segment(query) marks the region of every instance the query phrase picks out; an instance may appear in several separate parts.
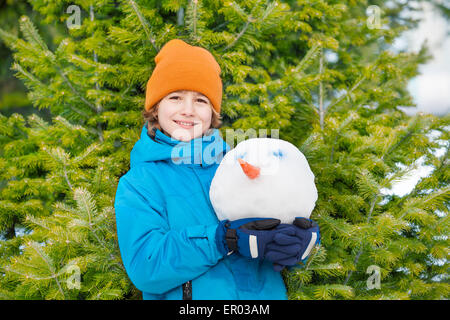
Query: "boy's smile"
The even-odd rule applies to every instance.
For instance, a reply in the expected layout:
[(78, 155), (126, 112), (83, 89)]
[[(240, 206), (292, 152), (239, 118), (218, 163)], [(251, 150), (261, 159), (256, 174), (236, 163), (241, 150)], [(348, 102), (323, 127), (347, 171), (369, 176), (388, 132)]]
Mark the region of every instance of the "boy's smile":
[(192, 128), (195, 125), (199, 123), (195, 123), (191, 121), (175, 120), (173, 121), (175, 122), (182, 127), (188, 129)]

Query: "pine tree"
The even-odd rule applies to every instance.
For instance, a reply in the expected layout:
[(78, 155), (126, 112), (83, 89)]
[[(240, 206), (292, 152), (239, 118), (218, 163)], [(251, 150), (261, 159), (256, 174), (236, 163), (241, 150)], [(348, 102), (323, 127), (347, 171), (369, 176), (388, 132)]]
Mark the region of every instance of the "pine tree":
[[(237, 140), (252, 129), (279, 129), (280, 137), (297, 145), (306, 156), (316, 177), (319, 199), (312, 216), (321, 226), (322, 242), (305, 265), (283, 272), (290, 299), (441, 299), (448, 296), (447, 258), (448, 253), (448, 144), (443, 145), (447, 152), (437, 157), (433, 151), (448, 140), (448, 117), (439, 118), (429, 115), (406, 116), (397, 106), (412, 106), (413, 102), (406, 89), (407, 81), (418, 74), (417, 67), (430, 57), (425, 47), (417, 54), (391, 52), (389, 46), (402, 32), (414, 26), (416, 22), (400, 18), (399, 12), (409, 4), (394, 0), (389, 8), (381, 1), (275, 1), (183, 0), (71, 1), (30, 1), (46, 24), (65, 23), (70, 18), (66, 8), (74, 3), (80, 7), (81, 24), (55, 36), (52, 44), (44, 41), (34, 24), (25, 16), (19, 20), (21, 35), (17, 36), (0, 29), (0, 37), (15, 53), (12, 68), (27, 87), (29, 98), (37, 109), (48, 108), (52, 114), (51, 124), (36, 116), (1, 117), (0, 162), (0, 230), (4, 238), (0, 245), (0, 296), (6, 298), (25, 299), (137, 299), (140, 295), (129, 281), (121, 264), (115, 231), (113, 199), (118, 180), (129, 168), (129, 153), (140, 135), (145, 84), (154, 67), (154, 57), (167, 41), (177, 37), (210, 50), (221, 66), (224, 85), (222, 133), (234, 128)], [(420, 157), (434, 169), (430, 176), (421, 180), (412, 192), (402, 197), (384, 194), (393, 183), (405, 177)], [(367, 18), (368, 5), (380, 12), (380, 20)], [(379, 270), (379, 286), (368, 283), (368, 278), (377, 280)], [(440, 132), (439, 140), (430, 136), (429, 132)]]
[(1, 187), (2, 198), (0, 202), (2, 230), (6, 239), (2, 242), (0, 260), (6, 275), (2, 280), (0, 293), (4, 298), (25, 299), (102, 299), (123, 297), (124, 292), (136, 293), (128, 281), (121, 262), (116, 238), (112, 197), (117, 180), (109, 174), (114, 171), (115, 166), (102, 154), (102, 146), (90, 137), (88, 131), (81, 126), (71, 124), (64, 118), (56, 116), (50, 125), (34, 114), (26, 119), (16, 114), (9, 118), (0, 116), (2, 137), (7, 137), (2, 142), (2, 180), (8, 182)]
[[(448, 169), (448, 118), (441, 120), (432, 116), (420, 115), (409, 118), (399, 111), (362, 116), (352, 110), (340, 116), (328, 117), (323, 131), (318, 124), (309, 137), (301, 146), (311, 165), (313, 172), (321, 172), (317, 177), (319, 199), (313, 214), (321, 227), (322, 245), (317, 254), (310, 259), (306, 265), (286, 275), (291, 299), (309, 299), (351, 298), (358, 299), (443, 299), (448, 296), (447, 269), (448, 240), (446, 236), (449, 227), (447, 215), (449, 200)], [(417, 159), (423, 156), (435, 168), (430, 176), (421, 180), (412, 192), (402, 197), (389, 195), (386, 191), (395, 182), (400, 181), (417, 166)], [(442, 143), (446, 148), (446, 155), (437, 156), (431, 151), (441, 147)], [(440, 139), (435, 141), (428, 134), (434, 130), (441, 133)]]

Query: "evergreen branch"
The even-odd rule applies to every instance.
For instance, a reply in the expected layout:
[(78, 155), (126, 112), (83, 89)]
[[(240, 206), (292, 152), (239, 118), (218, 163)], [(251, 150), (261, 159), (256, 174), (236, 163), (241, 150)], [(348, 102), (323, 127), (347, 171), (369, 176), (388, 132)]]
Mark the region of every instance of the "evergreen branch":
[(67, 174), (66, 165), (64, 164), (63, 170), (65, 181), (66, 179), (66, 182), (68, 185), (71, 191), (73, 192), (73, 188), (72, 184), (71, 184)]
[(445, 166), (443, 165), (447, 165), (447, 161), (449, 158), (449, 156), (450, 148), (447, 146), (446, 152), (444, 156), (442, 156), (442, 160), (441, 160), (439, 165), (436, 169), (436, 171), (439, 171)]
[[(93, 61), (86, 58), (80, 57), (80, 56), (75, 54), (71, 54), (70, 57), (70, 61), (76, 63), (81, 66), (86, 67), (98, 68), (102, 65), (97, 62), (96, 61), (92, 62)], [(105, 65), (102, 66), (106, 67)]]
[[(59, 73), (71, 90), (78, 98), (88, 106), (95, 112), (97, 113), (101, 111), (101, 108), (99, 108), (91, 103), (82, 95), (76, 89), (58, 65), (56, 65), (56, 67)], [(101, 142), (103, 142), (103, 133), (101, 129), (100, 124), (97, 124), (97, 129), (91, 128), (90, 128), (94, 133), (98, 135)]]
[[(37, 86), (44, 87), (46, 86), (36, 78), (30, 73), (24, 70), (20, 64), (16, 63), (14, 63), (12, 67), (13, 70), (15, 70), (21, 74), (27, 79), (28, 79), (33, 86)], [(83, 111), (71, 105), (68, 105), (69, 108), (76, 113), (89, 120), (90, 116)]]
[(19, 260), (15, 258), (12, 259), (12, 260), (15, 265), (16, 263), (16, 268), (18, 264), (19, 267), (28, 267), (37, 271), (42, 271), (41, 267), (36, 265), (30, 264), (25, 262), (23, 258), (19, 258)]
[[(29, 42), (38, 46), (44, 51), (44, 55), (50, 58), (57, 71), (63, 79), (73, 93), (84, 103), (88, 106), (94, 111), (97, 112), (98, 108), (91, 103), (82, 95), (78, 91), (73, 85), (62, 70), (59, 64), (56, 60), (55, 55), (50, 51), (45, 43), (39, 35), (37, 30), (28, 17), (24, 16), (21, 19), (20, 27), (26, 38)], [(70, 106), (71, 109), (81, 115), (87, 119), (90, 116), (80, 110)]]
[(309, 270), (313, 271), (320, 270), (331, 270), (342, 269), (342, 266), (338, 263), (330, 263), (332, 264), (320, 265), (314, 265), (309, 267)]
[(83, 102), (88, 106), (95, 112), (97, 112), (97, 110), (96, 106), (89, 102), (84, 96), (79, 93), (77, 89), (76, 89), (68, 78), (58, 65), (56, 65), (56, 68), (59, 74), (60, 74), (64, 81), (69, 87), (72, 92)]
[(421, 197), (414, 199), (404, 208), (399, 212), (401, 213), (400, 218), (401, 219), (409, 212), (411, 208), (417, 209), (418, 208), (426, 209), (427, 208), (432, 208), (436, 206), (444, 203), (444, 202), (449, 200), (450, 194), (450, 186), (448, 186), (443, 188), (429, 194), (424, 197)]
[(314, 265), (309, 267), (308, 269), (309, 271), (313, 271), (317, 276), (330, 276), (334, 277), (341, 276), (345, 271), (341, 264), (337, 263), (329, 263), (331, 264), (319, 265)]
[[(323, 107), (324, 93), (323, 83), (322, 79), (319, 83), (319, 119), (320, 127), (323, 131), (324, 127), (324, 105)], [(323, 73), (324, 60), (323, 49), (320, 52), (319, 70), (319, 74), (322, 75)]]
[[(77, 214), (78, 212), (78, 210), (73, 208), (69, 206), (63, 202), (58, 202), (60, 201), (53, 203), (53, 208), (56, 210), (66, 211), (71, 213), (72, 214)], [(54, 212), (52, 216), (57, 216), (56, 212), (55, 214)]]
[[(221, 28), (225, 26), (231, 22), (228, 20), (226, 21), (225, 22), (220, 24), (221, 25), (218, 25), (211, 29), (212, 32), (216, 32), (217, 31)], [(0, 30), (1, 32), (1, 28)]]
[(351, 89), (347, 91), (347, 92), (336, 99), (333, 99), (336, 101), (332, 101), (325, 111), (326, 114), (330, 112), (331, 112), (332, 109), (338, 105), (346, 98), (350, 96), (353, 91), (357, 89), (360, 85), (366, 78), (366, 76), (364, 75), (362, 75), (351, 88)]
[(225, 48), (220, 51), (223, 52), (224, 52), (230, 48), (235, 45), (235, 44), (243, 35), (246, 31), (250, 24), (250, 23), (256, 21), (250, 16), (249, 16), (244, 26), (241, 31), (235, 38), (232, 43), (231, 43), (225, 47)]
[[(60, 148), (53, 148), (49, 151), (48, 152), (47, 147), (43, 147), (43, 151), (44, 151), (54, 160), (58, 163), (62, 164), (62, 169), (64, 177), (71, 191), (73, 191), (73, 189), (72, 184), (71, 184), (67, 174), (67, 166), (66, 166), (69, 156)], [(52, 155), (54, 151), (57, 156)]]
[(370, 224), (369, 223), (371, 219), (372, 215), (375, 205), (378, 200), (379, 194), (376, 194), (374, 197), (373, 202), (372, 200), (371, 206), (369, 210), (369, 213), (366, 219), (366, 224)]
[(337, 98), (333, 99), (333, 100), (329, 105), (325, 111), (325, 115), (331, 112), (333, 108), (334, 108), (338, 105), (346, 98), (350, 96), (362, 83), (367, 77), (366, 74), (370, 72), (374, 68), (374, 64), (370, 64), (366, 72), (360, 76), (353, 86), (344, 94)]
[(15, 49), (16, 47), (15, 43), (18, 41), (18, 38), (14, 35), (0, 28), (0, 39), (4, 42), (6, 46), (10, 47), (11, 49)]
[[(386, 186), (386, 183), (381, 183), (383, 184), (379, 185), (378, 190), (375, 194), (373, 199), (371, 203), (368, 215), (366, 219), (366, 224), (369, 224), (371, 220), (374, 209), (380, 195), (380, 189), (381, 189)], [(408, 168), (405, 170), (403, 170), (396, 173), (390, 177), (385, 180), (389, 183), (396, 179), (398, 179), (399, 176), (403, 176), (410, 172), (412, 168)], [(356, 266), (363, 252), (364, 251), (362, 246), (364, 238), (360, 240), (360, 249), (356, 255), (353, 264)], [(346, 285), (351, 277), (353, 273), (353, 270), (351, 270), (346, 278), (344, 282), (344, 285)]]
[[(270, 14), (278, 5), (277, 1), (272, 1), (269, 3), (270, 0), (267, 0), (266, 7), (266, 8), (261, 18), (261, 21), (264, 21)], [(259, 4), (260, 3), (256, 4), (259, 5)]]
[(125, 96), (128, 92), (133, 86), (131, 83), (127, 88), (120, 93), (119, 97), (123, 99), (125, 98)]
[(358, 118), (358, 114), (355, 112), (350, 112), (349, 116), (341, 123), (335, 134), (335, 137), (333, 142), (332, 149), (330, 155), (330, 163), (334, 163), (333, 162), (334, 153), (337, 141), (343, 129), (344, 129), (354, 120)]
[(64, 299), (65, 299), (65, 295), (63, 290), (61, 286), (55, 273), (55, 269), (53, 265), (53, 260), (41, 250), (35, 242), (29, 242), (30, 245), (41, 258), (48, 266), (51, 273), (51, 274), (55, 276), (53, 279), (54, 279), (58, 287), (59, 292), (61, 293)]
[(93, 218), (97, 213), (96, 204), (90, 192), (83, 188), (77, 188), (74, 193), (74, 198), (77, 203), (78, 208), (83, 212), (87, 212), (88, 222), (88, 227), (92, 234), (96, 239), (99, 244), (107, 251), (109, 251), (109, 249), (105, 243), (105, 242), (100, 239), (97, 234), (95, 229), (93, 227)]
[[(57, 274), (52, 273), (52, 275), (46, 277), (38, 276), (34, 274), (27, 273), (23, 273), (11, 268), (7, 266), (3, 268), (5, 271), (14, 273), (19, 275), (23, 277), (23, 278), (35, 280), (39, 281), (46, 280), (55, 280), (56, 283), (58, 287), (58, 290), (62, 295), (65, 298), (64, 292), (58, 280), (58, 275), (59, 277), (62, 272), (58, 272)], [(27, 266), (32, 268), (36, 268), (36, 266), (27, 264), (23, 262), (20, 262), (20, 265)]]
[(415, 162), (411, 165), (406, 167), (406, 168), (393, 173), (392, 175), (386, 178), (382, 181), (381, 186), (383, 188), (387, 188), (391, 187), (392, 183), (396, 183), (404, 181), (413, 171), (418, 169), (418, 164), (419, 163)]
[(149, 41), (157, 53), (160, 50), (156, 47), (154, 38), (152, 37), (151, 32), (149, 28), (147, 20), (146, 20), (135, 1), (131, 0), (128, 0), (129, 3), (139, 20)]
[(92, 217), (93, 213), (95, 215), (97, 211), (96, 208), (95, 202), (93, 200), (91, 195), (86, 189), (82, 188), (77, 188), (74, 192), (74, 198), (77, 203), (78, 208), (83, 212), (87, 213), (88, 221), (89, 225), (93, 224), (92, 223)]
[[(376, 194), (373, 199), (371, 205), (368, 216), (367, 216), (366, 220), (366, 224), (368, 224), (370, 222), (373, 210), (378, 199), (379, 194)], [(362, 238), (360, 242), (360, 249), (355, 257), (353, 264), (356, 267), (357, 264), (361, 255), (362, 255), (363, 251), (362, 245), (364, 238)], [(346, 285), (351, 277), (353, 273), (353, 270), (351, 270), (346, 278), (344, 282), (344, 285)]]
[[(30, 275), (29, 273), (23, 273), (9, 267), (9, 266), (2, 267), (5, 271), (14, 273), (19, 275), (27, 279), (40, 280), (50, 280), (54, 278), (54, 276), (53, 275), (45, 277), (37, 276), (33, 274)], [(21, 265), (27, 265), (25, 263), (20, 262)], [(35, 266), (28, 265), (29, 266), (33, 267)]]
[(319, 251), (321, 247), (320, 245), (315, 245), (313, 249), (313, 254), (308, 258), (307, 263), (305, 267), (306, 270), (311, 270), (310, 265), (314, 259), (316, 255)]
[[(441, 171), (444, 166), (445, 166), (449, 156), (450, 148), (447, 148), (445, 155), (443, 155), (439, 161), (439, 165), (433, 170), (433, 174), (434, 174)], [(400, 204), (399, 202), (399, 207), (401, 207), (405, 202), (410, 197), (413, 198), (417, 196), (421, 190), (420, 189), (420, 180), (419, 182), (415, 184), (413, 190), (409, 193), (409, 197), (405, 197), (402, 198)], [(427, 177), (424, 179), (428, 179), (431, 177)]]
[(407, 130), (405, 134), (401, 137), (401, 139), (392, 145), (386, 145), (386, 147), (380, 159), (384, 162), (385, 156), (390, 154), (396, 149), (400, 146), (409, 138), (413, 135), (420, 118), (421, 118), (421, 115), (417, 114), (409, 121)]
[(349, 286), (336, 284), (327, 284), (325, 285), (321, 285), (311, 286), (314, 296), (317, 299), (331, 299), (330, 295), (334, 296), (336, 295), (340, 295), (344, 297), (345, 298), (350, 298), (354, 296), (353, 288)]
[(84, 152), (73, 159), (72, 162), (74, 164), (78, 164), (85, 159), (96, 150), (99, 148), (99, 144), (95, 143), (90, 145), (89, 145)]
[(29, 241), (31, 242), (27, 243), (41, 258), (47, 265), (49, 269), (49, 270), (53, 275), (55, 270), (53, 264), (53, 260), (46, 254), (41, 250), (39, 244), (33, 241)]
[(41, 87), (45, 87), (45, 85), (32, 74), (29, 72), (25, 71), (20, 64), (14, 62), (11, 68), (11, 69), (16, 71), (22, 75), (24, 80), (25, 79), (28, 80), (30, 82), (31, 86)]
[(69, 131), (80, 131), (86, 129), (82, 126), (80, 125), (75, 125), (71, 123), (65, 118), (59, 115), (54, 118), (54, 122), (56, 123), (56, 122), (61, 124), (66, 127)]
[[(100, 123), (97, 123), (97, 131), (99, 136), (100, 142), (103, 142), (104, 140), (102, 128)], [(96, 111), (98, 114), (102, 113), (103, 109), (102, 105), (99, 103), (97, 98), (96, 107)], [(92, 5), (91, 4), (89, 8), (90, 10), (90, 20), (93, 21), (94, 19), (94, 6)], [(98, 57), (95, 51), (93, 53), (93, 58), (95, 63), (98, 63)], [(96, 90), (99, 90), (100, 88), (98, 82), (95, 83)], [(98, 76), (98, 74), (96, 71), (96, 76)]]
[(317, 142), (320, 137), (317, 133), (311, 133), (303, 142), (298, 148), (305, 156), (308, 160), (309, 161), (313, 161), (316, 157), (317, 152), (319, 148)]
[(330, 228), (332, 232), (334, 232), (337, 236), (345, 238), (347, 238), (351, 237), (353, 230), (346, 230), (345, 228), (351, 229), (353, 227), (341, 219), (337, 220), (327, 214), (320, 209), (317, 210), (321, 211), (321, 213), (317, 215), (317, 219), (321, 221), (321, 229), (326, 226), (326, 228)]
[(41, 219), (38, 219), (34, 217), (31, 215), (27, 215), (25, 219), (27, 221), (29, 221), (34, 224), (37, 225), (42, 228), (48, 230), (46, 231), (50, 231), (50, 227), (48, 227), (46, 223)]
[[(253, 15), (254, 14), (247, 15), (241, 7), (237, 4), (234, 1), (232, 2), (233, 6), (240, 15), (242, 17), (248, 16), (247, 17), (246, 21), (242, 29), (232, 42), (220, 51), (223, 52), (227, 51), (229, 48), (233, 47), (238, 40), (244, 35), (251, 23), (258, 21)], [(262, 16), (262, 19), (265, 19), (273, 9), (276, 5), (270, 5), (272, 6), (268, 6)], [(254, 7), (257, 8), (257, 6)]]
[(373, 176), (370, 171), (365, 168), (358, 170), (360, 171), (357, 176), (357, 181), (356, 179), (355, 183), (362, 197), (366, 199), (372, 199), (373, 195), (375, 195), (379, 194), (379, 190), (383, 188), (382, 187), (376, 180)]
[[(223, 49), (220, 51), (224, 52), (230, 48), (244, 35), (250, 24), (259, 20), (262, 21), (267, 18), (267, 17), (270, 13), (275, 8), (277, 4), (273, 1), (271, 4), (267, 6), (261, 18), (257, 20), (252, 14), (249, 15), (244, 26), (240, 32), (235, 38), (232, 43), (227, 46)], [(240, 15), (246, 16), (246, 13), (241, 9), (239, 5), (234, 2), (233, 3), (233, 7), (234, 7), (242, 14)], [(255, 5), (255, 8), (257, 8), (257, 5)]]
[(234, 1), (231, 1), (230, 3), (233, 8), (234, 8), (236, 13), (241, 17), (239, 18), (245, 19), (247, 17), (247, 13), (243, 10), (239, 4)]
[(46, 44), (40, 36), (35, 26), (34, 25), (27, 16), (22, 16), (19, 23), (21, 31), (22, 31), (26, 39), (31, 43), (36, 45), (42, 49), (45, 53), (47, 55), (53, 55)]
[(28, 118), (27, 120), (30, 125), (39, 126), (40, 129), (44, 131), (47, 130), (48, 130), (48, 123), (43, 120), (42, 118), (35, 114), (31, 114)]
[(193, 32), (195, 38), (196, 36), (197, 30), (197, 7), (198, 1), (196, 0), (192, 0), (193, 6), (193, 15), (192, 13), (193, 19), (192, 18), (193, 28)]
[(3, 289), (0, 288), (0, 300), (15, 300), (14, 293), (10, 291)]
[(294, 68), (293, 72), (298, 73), (302, 73), (312, 62), (320, 53), (322, 57), (323, 56), (321, 47), (321, 43), (318, 42), (313, 45), (307, 52), (298, 65)]

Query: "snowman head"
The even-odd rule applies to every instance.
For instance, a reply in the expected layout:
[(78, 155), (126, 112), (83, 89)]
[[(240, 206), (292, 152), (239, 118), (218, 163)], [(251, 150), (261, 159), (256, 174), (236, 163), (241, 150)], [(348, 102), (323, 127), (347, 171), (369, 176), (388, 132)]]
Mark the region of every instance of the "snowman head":
[(304, 155), (292, 144), (284, 140), (267, 138), (253, 138), (240, 143), (232, 150), (227, 153), (220, 164), (212, 181), (210, 191), (210, 199), (220, 221), (226, 219), (233, 220), (252, 217), (263, 217), (278, 218), (284, 223), (291, 223), (297, 217), (309, 217), (314, 208), (317, 197), (317, 191), (314, 181), (314, 176)]

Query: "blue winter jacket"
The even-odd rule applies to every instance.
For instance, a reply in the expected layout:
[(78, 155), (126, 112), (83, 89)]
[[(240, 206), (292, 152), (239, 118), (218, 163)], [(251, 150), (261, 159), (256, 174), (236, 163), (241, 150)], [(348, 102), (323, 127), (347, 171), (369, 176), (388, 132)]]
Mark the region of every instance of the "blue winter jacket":
[(230, 148), (221, 137), (219, 130), (215, 129), (212, 134), (186, 142), (175, 141), (157, 129), (155, 139), (149, 138), (145, 124), (140, 138), (133, 147), (130, 156), (130, 170), (119, 181), (114, 204), (119, 245), (122, 259), (129, 278), (138, 289), (142, 291), (144, 300), (160, 299), (175, 300), (182, 299), (182, 284), (192, 279), (192, 299), (213, 299), (217, 300), (240, 299), (287, 299), (285, 286), (280, 273), (274, 271), (271, 262), (252, 260), (235, 253), (223, 256), (216, 247), (215, 236), (218, 220), (209, 199), (209, 188), (213, 177), (221, 159)]

